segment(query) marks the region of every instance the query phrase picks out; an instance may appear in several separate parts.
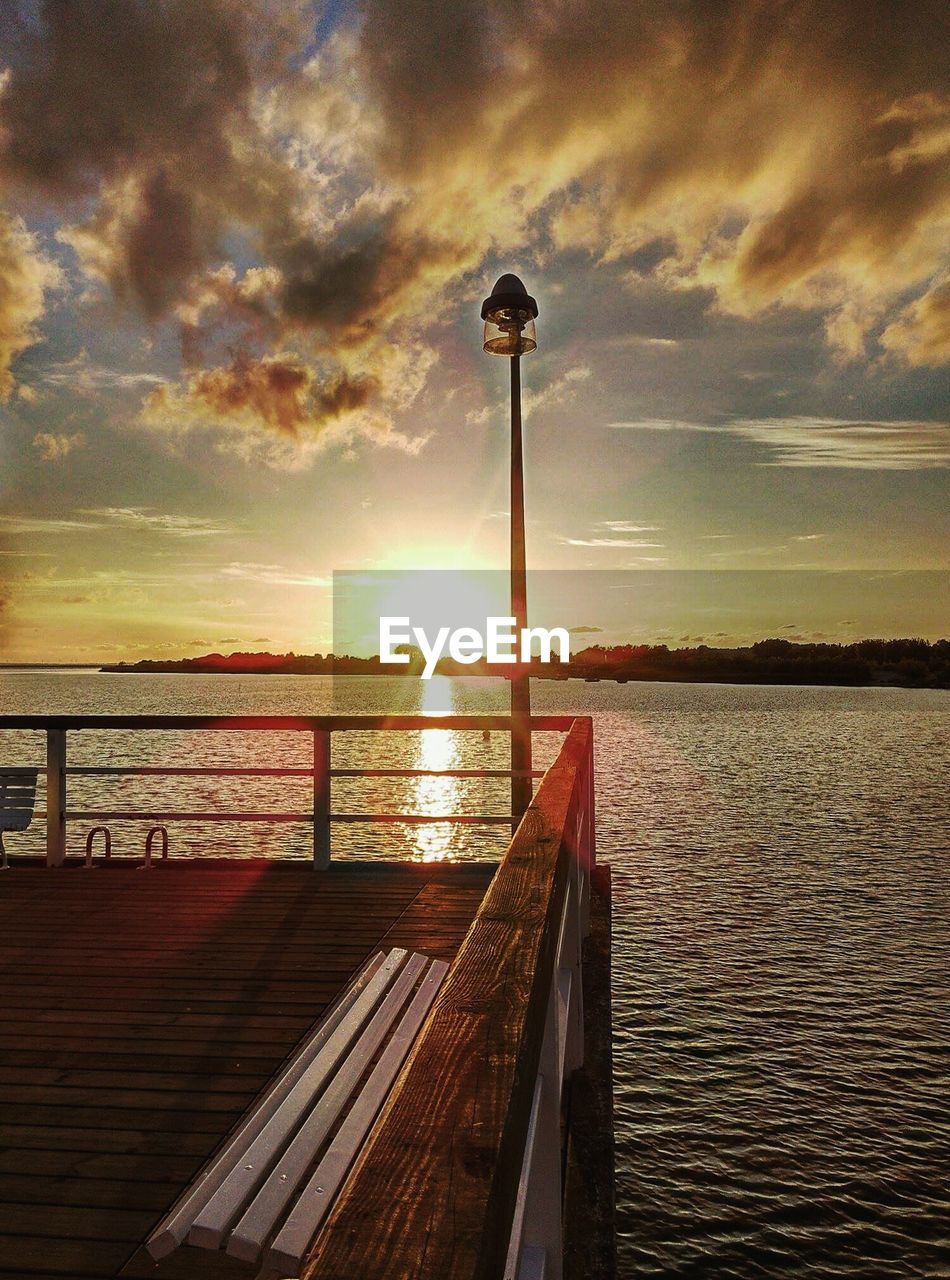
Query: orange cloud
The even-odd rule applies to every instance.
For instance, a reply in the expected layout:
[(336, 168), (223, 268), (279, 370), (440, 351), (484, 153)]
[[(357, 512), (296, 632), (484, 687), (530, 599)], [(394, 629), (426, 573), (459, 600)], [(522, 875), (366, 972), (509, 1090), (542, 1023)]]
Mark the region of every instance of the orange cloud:
[(84, 446), (85, 442), (85, 436), (81, 431), (72, 434), (62, 433), (39, 432), (34, 435), (33, 446), (37, 449), (44, 461), (53, 462), (58, 462), (63, 460), (75, 450)]
[(950, 281), (945, 281), (932, 288), (902, 311), (881, 334), (880, 342), (884, 348), (913, 366), (938, 365), (950, 360)]
[[(43, 317), (46, 292), (59, 286), (63, 280), (59, 268), (39, 251), (35, 238), (26, 229), (22, 221), (0, 211), (0, 401), (6, 400), (18, 385), (10, 370), (12, 362), (20, 353), (39, 340), (37, 323)], [(30, 394), (28, 389), (24, 389), (27, 399)]]
[(304, 430), (318, 430), (330, 420), (365, 406), (378, 389), (377, 380), (367, 377), (350, 379), (337, 374), (324, 384), (316, 385), (313, 370), (295, 359), (275, 357), (256, 360), (240, 355), (229, 367), (200, 371), (189, 381), (188, 394), (191, 399), (205, 406), (214, 414), (226, 418), (246, 412), (269, 427), (293, 436)]

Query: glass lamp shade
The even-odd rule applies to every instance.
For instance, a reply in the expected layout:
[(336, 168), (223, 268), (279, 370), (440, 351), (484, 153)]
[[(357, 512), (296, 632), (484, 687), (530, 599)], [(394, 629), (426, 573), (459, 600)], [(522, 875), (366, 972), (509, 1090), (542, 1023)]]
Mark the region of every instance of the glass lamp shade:
[(529, 309), (502, 306), (487, 312), (485, 316), (483, 350), (490, 354), (509, 357), (533, 352), (537, 347), (536, 327), (534, 317)]

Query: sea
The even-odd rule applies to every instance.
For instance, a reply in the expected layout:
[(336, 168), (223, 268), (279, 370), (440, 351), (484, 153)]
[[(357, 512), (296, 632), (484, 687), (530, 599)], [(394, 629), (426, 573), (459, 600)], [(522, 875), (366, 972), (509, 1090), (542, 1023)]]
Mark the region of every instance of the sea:
[[(950, 996), (950, 694), (937, 690), (539, 681), (531, 684), (535, 714), (591, 714), (595, 725), (598, 858), (612, 865), (614, 1076), (620, 1276), (626, 1278), (865, 1280), (950, 1276), (950, 1091), (948, 1087)], [(262, 715), (503, 713), (508, 685), (482, 680), (108, 674), (64, 669), (0, 671), (0, 713)], [(307, 779), (241, 779), (84, 776), (69, 780), (70, 810), (307, 811)], [(83, 732), (69, 737), (69, 765), (214, 765), (308, 767), (308, 734)], [(334, 734), (335, 767), (505, 768), (506, 738), (428, 729), (412, 734)], [(496, 813), (506, 811), (503, 783), (469, 779), (335, 779), (336, 812)], [(387, 827), (340, 823), (333, 829), (333, 857), (496, 858), (504, 850), (503, 828)], [(171, 823), (171, 856), (311, 856), (306, 823)], [(44, 763), (42, 735), (4, 731), (0, 763)], [(141, 857), (144, 831), (140, 823), (115, 823), (115, 854)], [(7, 841), (12, 852), (42, 852), (43, 823)], [(542, 767), (556, 755), (557, 735), (537, 733), (534, 756)], [(76, 822), (68, 851), (79, 854), (85, 826)]]

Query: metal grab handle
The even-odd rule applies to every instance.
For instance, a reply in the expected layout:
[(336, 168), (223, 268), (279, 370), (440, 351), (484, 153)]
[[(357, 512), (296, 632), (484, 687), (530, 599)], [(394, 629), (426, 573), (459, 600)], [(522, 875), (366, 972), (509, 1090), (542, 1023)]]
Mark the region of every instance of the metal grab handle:
[(167, 860), (169, 848), (169, 838), (167, 828), (163, 826), (156, 826), (149, 831), (146, 838), (145, 851), (145, 860), (143, 866), (138, 870), (146, 870), (151, 868), (152, 862), (152, 843), (155, 836), (160, 834), (162, 842), (161, 860)]
[(98, 826), (89, 831), (86, 838), (84, 869), (93, 869), (93, 844), (95, 837), (99, 834), (104, 835), (105, 839), (104, 855), (107, 860), (111, 858), (111, 832), (106, 826)]

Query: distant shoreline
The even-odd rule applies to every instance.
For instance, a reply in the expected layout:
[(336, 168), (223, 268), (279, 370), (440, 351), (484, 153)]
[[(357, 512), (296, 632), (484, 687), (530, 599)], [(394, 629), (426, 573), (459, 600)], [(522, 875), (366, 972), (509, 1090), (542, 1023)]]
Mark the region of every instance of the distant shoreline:
[[(919, 639), (865, 640), (848, 645), (804, 644), (777, 638), (734, 649), (718, 649), (703, 645), (686, 649), (670, 649), (664, 645), (593, 646), (573, 655), (568, 663), (532, 661), (528, 672), (535, 679), (628, 682), (654, 682), (950, 688), (950, 640), (931, 642)], [(252, 653), (232, 653), (173, 660), (150, 660), (102, 665), (101, 672), (124, 674), (304, 675), (420, 677), (421, 659), (413, 654), (408, 665), (381, 663), (378, 657)], [(509, 665), (463, 664), (444, 658), (435, 669), (442, 676), (510, 678), (516, 669)]]

